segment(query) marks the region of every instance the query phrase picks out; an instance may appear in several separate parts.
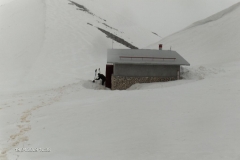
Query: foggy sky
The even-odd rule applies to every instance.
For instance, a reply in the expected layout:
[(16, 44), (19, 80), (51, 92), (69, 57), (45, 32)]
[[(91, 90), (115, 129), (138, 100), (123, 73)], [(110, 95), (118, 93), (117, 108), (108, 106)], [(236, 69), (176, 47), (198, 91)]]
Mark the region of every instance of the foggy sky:
[[(199, 20), (203, 19), (231, 6), (232, 5), (240, 2), (240, 0), (110, 0), (109, 2), (113, 5), (117, 5), (113, 9), (121, 14), (128, 15), (132, 19), (138, 24), (151, 31), (158, 33), (160, 36), (165, 37), (178, 31), (182, 29)], [(5, 4), (15, 0), (0, 0), (0, 5)], [(119, 7), (119, 3), (121, 3), (121, 7)], [(99, 1), (97, 0), (91, 0), (94, 1)]]
[(14, 0), (0, 0), (0, 6), (8, 3)]
[[(131, 6), (133, 10), (141, 16), (137, 16), (137, 21), (144, 27), (156, 32), (163, 37), (174, 33), (184, 28), (197, 21), (208, 17), (235, 4), (240, 2), (240, 0), (147, 0), (149, 3), (149, 5), (144, 7), (137, 7), (136, 8), (137, 4), (134, 8), (134, 4)], [(147, 1), (145, 0), (136, 0), (139, 1)]]

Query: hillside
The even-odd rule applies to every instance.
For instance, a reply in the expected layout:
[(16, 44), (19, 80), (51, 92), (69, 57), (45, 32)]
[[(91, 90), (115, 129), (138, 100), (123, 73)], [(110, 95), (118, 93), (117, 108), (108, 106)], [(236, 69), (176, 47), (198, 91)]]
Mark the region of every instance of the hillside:
[(159, 42), (152, 44), (147, 48), (152, 48), (157, 49), (157, 44), (162, 43), (165, 50), (166, 49), (170, 49), (170, 47), (174, 50), (178, 51), (182, 55), (194, 66), (197, 65), (202, 65), (209, 64), (207, 65), (221, 64), (239, 60), (240, 56), (240, 47), (238, 43), (240, 39), (240, 31), (236, 28), (240, 28), (240, 17), (238, 16), (240, 13), (240, 3), (238, 3), (233, 6), (203, 20), (196, 22), (187, 28), (172, 35), (163, 39)]
[(80, 0), (71, 1), (65, 0), (48, 0), (44, 1), (40, 0), (33, 1), (29, 0), (22, 0), (21, 2), (17, 1), (13, 1), (1, 7), (0, 12), (1, 19), (0, 28), (0, 69), (0, 78), (2, 91), (14, 91), (40, 89), (48, 89), (53, 86), (60, 86), (65, 84), (77, 82), (82, 78), (93, 79), (94, 69), (101, 67), (104, 73), (104, 63), (106, 63), (106, 50), (112, 47), (112, 39), (114, 39), (113, 47), (118, 48), (131, 48), (131, 45), (138, 48), (142, 48), (148, 44), (156, 41), (160, 38), (153, 33), (142, 28), (130, 18), (130, 15), (120, 15), (111, 8), (111, 2), (109, 6), (107, 1), (100, 2)]

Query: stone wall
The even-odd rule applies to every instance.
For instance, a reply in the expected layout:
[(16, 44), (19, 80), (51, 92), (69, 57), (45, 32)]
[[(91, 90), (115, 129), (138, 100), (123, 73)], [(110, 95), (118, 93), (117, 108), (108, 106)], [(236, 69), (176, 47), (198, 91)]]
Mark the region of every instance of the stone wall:
[(132, 77), (116, 76), (112, 75), (111, 84), (112, 82), (112, 90), (125, 90), (130, 87), (134, 84), (139, 83), (146, 83), (159, 82), (163, 82), (172, 81), (177, 79), (177, 77)]

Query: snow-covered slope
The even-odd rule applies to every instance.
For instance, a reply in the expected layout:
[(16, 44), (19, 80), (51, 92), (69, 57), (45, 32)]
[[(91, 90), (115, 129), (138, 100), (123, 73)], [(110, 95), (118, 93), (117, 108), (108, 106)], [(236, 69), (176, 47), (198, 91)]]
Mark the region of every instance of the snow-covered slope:
[[(0, 160), (30, 160), (34, 159), (47, 160), (72, 159), (111, 160), (115, 159), (126, 160), (154, 160), (158, 159), (171, 160), (201, 159), (212, 160), (220, 160), (239, 159), (240, 155), (240, 130), (239, 125), (240, 105), (240, 71), (239, 48), (237, 44), (239, 40), (239, 17), (240, 9), (237, 4), (235, 9), (223, 11), (228, 13), (208, 23), (204, 20), (196, 25), (166, 38), (162, 41), (152, 45), (151, 48), (157, 48), (158, 44), (163, 42), (165, 49), (171, 46), (191, 63), (191, 67), (184, 67), (182, 80), (163, 83), (143, 84), (136, 84), (126, 91), (110, 91), (95, 83), (88, 82), (88, 79), (92, 79), (92, 70), (98, 66), (105, 65), (105, 47), (111, 47), (111, 41), (106, 36), (93, 26), (104, 27), (111, 31), (107, 26), (98, 22), (104, 22), (100, 18), (107, 20), (109, 26), (116, 28), (125, 33), (121, 38), (128, 37), (133, 40), (133, 44), (139, 47), (146, 45), (144, 40), (150, 41), (151, 37), (141, 29), (135, 28), (134, 21), (128, 20), (127, 15), (111, 14), (102, 6), (108, 6), (110, 0), (93, 1), (75, 0), (80, 4), (85, 6), (92, 14), (76, 10), (76, 5), (68, 5), (69, 1), (57, 0), (22, 0), (2, 9), (0, 17), (12, 16), (9, 23), (1, 24), (1, 39), (1, 52), (2, 66), (1, 84), (16, 84), (16, 81), (21, 80), (17, 86), (35, 84), (31, 86), (43, 89), (25, 92), (12, 92), (1, 94), (0, 101)], [(17, 39), (12, 46), (9, 41), (5, 43), (2, 37), (9, 38), (17, 34)], [(147, 39), (139, 40), (142, 33)], [(38, 25), (31, 28), (31, 21)], [(23, 34), (26, 28), (30, 34)], [(42, 152), (42, 148), (47, 151), (49, 147), (50, 152)], [(39, 52), (34, 52), (34, 55), (28, 55), (34, 50)], [(29, 152), (25, 150), (35, 150), (35, 152)], [(23, 5), (20, 10), (18, 5)], [(27, 16), (26, 19), (20, 16)], [(25, 23), (20, 23), (23, 19)], [(118, 19), (122, 25), (118, 24)], [(9, 28), (18, 26), (14, 29)]]
[[(159, 39), (159, 37), (148, 31), (138, 26), (128, 14), (124, 15), (120, 15), (111, 8), (111, 2), (109, 6), (107, 1), (95, 1), (77, 0), (73, 1), (63, 0), (24, 0), (20, 1), (13, 1), (5, 5), (0, 8), (1, 23), (0, 24), (0, 50), (1, 54), (0, 61), (0, 78), (2, 91), (15, 89), (20, 90), (19, 86), (25, 89), (30, 88), (47, 88), (54, 85), (58, 86), (69, 83), (75, 82), (82, 78), (93, 79), (94, 68), (101, 67), (104, 73), (104, 68), (103, 64), (106, 63), (106, 50), (112, 47), (112, 40), (106, 37), (106, 35), (97, 28), (103, 29), (123, 39), (136, 47), (140, 48)], [(113, 45), (114, 48), (128, 48), (121, 44), (116, 42)], [(80, 10), (79, 6), (85, 7), (89, 12)]]
[(240, 28), (240, 2), (231, 7), (203, 20), (196, 22), (192, 25), (183, 30), (176, 33), (156, 43), (149, 46), (148, 48), (157, 48), (157, 44), (162, 43), (164, 49), (170, 49), (170, 47), (178, 52), (190, 62), (192, 66), (198, 65), (222, 63), (230, 62), (234, 61), (239, 60), (240, 56), (240, 47), (239, 43), (240, 39), (240, 32), (238, 28)]
[(29, 73), (32, 67), (36, 62), (37, 58), (41, 55), (40, 53), (42, 49), (44, 39), (45, 27), (45, 4), (41, 1), (28, 1), (24, 0), (20, 2), (16, 1), (5, 5), (0, 8), (0, 21), (1, 19), (0, 28), (0, 76), (1, 88), (8, 89), (14, 87), (24, 79)]

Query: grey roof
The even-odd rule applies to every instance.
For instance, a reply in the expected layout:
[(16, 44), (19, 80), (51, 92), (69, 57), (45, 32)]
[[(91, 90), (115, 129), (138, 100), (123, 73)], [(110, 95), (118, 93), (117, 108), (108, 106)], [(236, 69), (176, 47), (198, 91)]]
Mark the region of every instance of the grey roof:
[(150, 65), (148, 64), (155, 65), (186, 65), (190, 66), (190, 64), (180, 55), (175, 51), (167, 50), (160, 50), (140, 49), (109, 49), (107, 55), (107, 63), (129, 64), (143, 64)]

